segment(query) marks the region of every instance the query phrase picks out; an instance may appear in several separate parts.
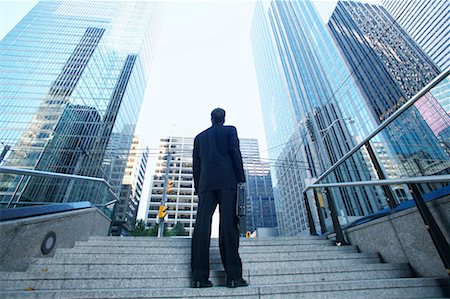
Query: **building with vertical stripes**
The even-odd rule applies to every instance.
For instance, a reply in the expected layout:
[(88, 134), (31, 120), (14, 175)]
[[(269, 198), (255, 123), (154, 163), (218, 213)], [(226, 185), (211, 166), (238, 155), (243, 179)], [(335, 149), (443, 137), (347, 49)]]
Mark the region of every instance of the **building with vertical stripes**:
[[(158, 211), (163, 195), (166, 170), (167, 165), (170, 165), (169, 172), (167, 179), (172, 182), (172, 187), (167, 193), (167, 201), (168, 213), (165, 219), (165, 226), (170, 229), (174, 227), (177, 222), (181, 222), (188, 233), (192, 237), (198, 203), (198, 198), (194, 191), (194, 185), (192, 171), (192, 159), (194, 138), (190, 137), (171, 136), (160, 139), (159, 152), (151, 185), (146, 220), (146, 225), (150, 227), (159, 222)], [(244, 223), (246, 229), (253, 231), (260, 227), (277, 227), (277, 222), (269, 165), (260, 160), (258, 143), (257, 139), (240, 138), (240, 147), (243, 159), (244, 170), (246, 175), (246, 217)], [(171, 157), (169, 163), (166, 154), (170, 152)]]
[[(440, 72), (438, 68), (416, 43), (382, 6), (371, 4), (348, 1), (339, 1), (328, 23), (328, 27), (349, 67), (356, 78), (364, 101), (379, 124), (392, 114), (436, 77)], [(396, 161), (398, 176), (412, 176), (431, 175), (448, 173), (450, 164), (446, 160), (446, 153), (439, 140), (439, 135), (446, 126), (448, 115), (435, 99), (432, 103), (429, 99), (426, 103), (418, 103), (400, 116), (384, 130), (385, 138), (385, 148), (390, 152), (389, 156)], [(442, 121), (430, 123), (431, 114)], [(427, 166), (429, 160), (440, 161)]]
[[(365, 104), (354, 80), (332, 38), (311, 1), (261, 1), (256, 5), (251, 32), (254, 58), (269, 151), (269, 157), (272, 165), (275, 197), (281, 235), (297, 235), (306, 230), (308, 226), (302, 191), (306, 184), (318, 177), (356, 144), (368, 132), (375, 127), (376, 122)], [(348, 188), (332, 191), (334, 197), (343, 199), (338, 203), (338, 209), (352, 217), (370, 214), (386, 204), (386, 200), (373, 188)], [(365, 156), (360, 154), (349, 160), (332, 175), (338, 182), (369, 179), (374, 178), (374, 173), (366, 168)]]
[[(112, 231), (113, 235), (128, 235), (135, 227), (138, 209), (143, 190), (144, 183), (149, 151), (143, 142), (140, 136), (135, 135), (129, 151), (128, 158), (123, 176), (119, 197), (120, 201), (116, 204)], [(121, 166), (118, 170), (122, 170)]]
[(241, 232), (249, 231), (253, 232), (258, 228), (273, 228), (278, 226), (270, 170), (269, 163), (260, 159), (258, 139), (240, 138), (240, 147), (242, 155), (244, 168), (246, 179), (245, 189), (246, 203), (246, 210), (245, 221), (241, 221)]
[[(155, 169), (151, 183), (147, 212), (146, 219), (146, 224), (149, 228), (159, 222), (158, 211), (163, 196), (166, 168), (169, 165), (169, 174), (167, 179), (172, 182), (172, 187), (167, 193), (166, 204), (168, 208), (168, 213), (165, 220), (165, 226), (170, 229), (174, 227), (177, 222), (181, 222), (186, 231), (192, 236), (193, 230), (195, 224), (196, 214), (198, 203), (198, 198), (194, 191), (194, 186), (192, 164), (193, 144), (194, 138), (190, 137), (172, 136), (160, 138), (159, 151), (157, 157)], [(168, 162), (167, 153), (170, 153), (171, 157)]]
[(449, 28), (450, 16), (450, 2), (446, 0), (432, 0), (434, 1), (424, 0), (409, 1), (399, 0), (382, 0), (381, 2), (385, 8), (392, 16), (396, 21), (414, 40), (442, 71), (450, 67), (450, 32)]
[[(1, 164), (6, 166), (86, 176), (100, 177), (110, 180), (111, 163), (117, 163), (116, 167), (121, 167), (121, 176), (115, 179), (114, 190), (119, 195), (124, 171), (143, 97), (150, 74), (151, 62), (159, 32), (159, 13), (158, 4), (154, 2), (118, 2), (40, 1), (0, 42), (0, 144), (10, 147)], [(95, 198), (88, 193), (93, 187), (79, 185), (75, 188), (66, 180), (42, 178), (21, 179), (17, 176), (0, 175), (0, 201), (46, 201), (59, 202)]]

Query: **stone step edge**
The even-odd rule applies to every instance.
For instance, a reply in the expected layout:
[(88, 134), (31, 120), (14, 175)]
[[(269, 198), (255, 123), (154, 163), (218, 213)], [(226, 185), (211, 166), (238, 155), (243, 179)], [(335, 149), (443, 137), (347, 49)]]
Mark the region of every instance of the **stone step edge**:
[[(277, 268), (257, 269), (253, 270), (249, 269), (244, 270), (245, 275), (250, 276), (267, 276), (271, 275), (275, 276), (282, 275), (292, 275), (325, 274), (332, 273), (355, 272), (402, 270), (411, 270), (409, 264), (405, 263), (380, 263), (376, 264), (362, 264), (342, 266), (322, 267), (310, 267), (291, 269), (281, 269)], [(186, 277), (190, 276), (190, 270), (157, 271), (145, 271), (136, 273), (137, 276), (122, 276), (116, 278), (119, 279), (124, 278), (136, 279), (157, 274), (163, 276), (164, 280), (165, 275), (171, 275), (175, 278)], [(36, 270), (21, 272), (0, 272), (0, 279), (20, 280), (24, 279), (20, 277), (10, 278), (11, 274), (14, 274), (20, 276), (28, 273), (32, 275), (42, 274), (43, 275), (57, 275), (60, 277), (73, 272), (69, 271), (60, 271), (44, 272)], [(111, 275), (110, 271), (82, 271), (76, 273), (88, 275), (86, 278), (93, 277), (93, 278), (101, 276)], [(211, 270), (211, 276), (217, 276), (225, 274), (224, 270)], [(132, 275), (129, 271), (124, 270), (116, 272), (115, 273), (127, 274)], [(105, 277), (108, 279), (116, 279), (115, 277)], [(80, 279), (84, 279), (86, 277), (80, 277)], [(64, 280), (69, 278), (60, 278)]]
[[(304, 251), (319, 250), (327, 251), (338, 250), (346, 250), (355, 249), (358, 247), (352, 245), (348, 246), (344, 246), (322, 245), (307, 245), (309, 246), (301, 245), (276, 245), (271, 246), (253, 246), (249, 247), (245, 246), (240, 246), (240, 249), (253, 250), (257, 247), (267, 248), (267, 251), (280, 250), (300, 250)], [(121, 249), (125, 250), (135, 246), (127, 246), (115, 245), (117, 246), (96, 245), (92, 246), (88, 244), (76, 244), (72, 247), (68, 248), (57, 248), (57, 250), (64, 249), (62, 250), (81, 249), (91, 249), (93, 250), (101, 248), (102, 249)], [(136, 246), (137, 247), (154, 250), (161, 248), (169, 249), (186, 250), (190, 250), (192, 246), (179, 247), (181, 246), (157, 246), (153, 247), (145, 246)], [(213, 249), (219, 251), (219, 246), (212, 246), (209, 248), (215, 248)]]
[[(165, 287), (181, 289), (189, 286), (191, 278), (188, 276), (184, 277), (170, 278), (170, 280), (162, 278), (155, 278), (149, 279), (144, 277), (138, 278), (135, 277), (131, 278), (122, 277), (118, 278), (77, 278), (43, 279), (30, 279), (4, 280), (0, 281), (0, 285), (4, 288), (10, 288), (11, 291), (16, 290), (20, 290), (27, 286), (42, 290), (76, 290), (81, 289), (88, 290), (92, 290), (100, 288), (105, 288), (105, 283), (114, 285), (119, 282), (125, 279), (129, 282), (128, 286), (123, 286), (123, 289), (132, 288), (135, 283), (140, 284), (142, 288), (159, 289)], [(409, 273), (400, 273), (407, 270), (391, 270), (395, 273), (384, 273), (388, 271), (370, 271), (371, 275), (362, 277), (352, 273), (344, 279), (332, 275), (335, 273), (329, 273), (290, 275), (283, 277), (280, 281), (279, 275), (268, 275), (271, 278), (269, 282), (261, 276), (243, 274), (243, 278), (247, 280), (252, 286), (285, 285), (326, 282), (331, 283), (336, 282), (387, 279), (412, 278)], [(222, 275), (212, 275), (208, 278), (213, 282), (215, 286), (224, 286), (226, 277), (224, 272)], [(143, 286), (142, 281), (145, 281)]]
[[(118, 271), (121, 267), (128, 269), (132, 267), (140, 269), (147, 267), (152, 264), (136, 264), (132, 265), (126, 264), (73, 264), (65, 263), (63, 264), (35, 264), (31, 265), (30, 270), (33, 271), (44, 269), (49, 269), (52, 271), (59, 271), (63, 266), (71, 270), (69, 271), (84, 271), (83, 269), (94, 271), (100, 267), (104, 267), (110, 270)], [(344, 261), (340, 261), (332, 262), (333, 266), (347, 264), (353, 265), (370, 264), (377, 264), (381, 262), (377, 259), (372, 258), (370, 259), (355, 259)], [(279, 268), (279, 263), (269, 262), (250, 263), (246, 262), (244, 266), (245, 270), (250, 269), (248, 270), (271, 268)], [(189, 269), (190, 267), (190, 263), (186, 263), (184, 264), (172, 264), (168, 269), (180, 270)], [(303, 261), (302, 263), (307, 263), (308, 266), (317, 265), (323, 266), (327, 264), (327, 262), (310, 261)], [(223, 265), (219, 262), (217, 263), (210, 263), (211, 270), (223, 270)], [(292, 267), (297, 269), (299, 267), (299, 263), (295, 263)], [(284, 268), (290, 268), (289, 266)], [(158, 264), (158, 266), (163, 264)]]
[[(71, 258), (104, 258), (117, 257), (123, 254), (127, 259), (150, 258), (148, 257), (156, 258), (169, 257), (188, 258), (191, 256), (191, 251), (172, 253), (173, 252), (143, 253), (141, 252), (128, 255), (125, 253), (103, 252), (72, 252), (67, 251), (63, 252), (56, 252), (52, 258), (56, 259)], [(238, 254), (242, 257), (261, 257), (259, 258), (274, 256), (276, 257), (285, 255), (294, 257), (304, 257), (315, 256), (319, 258), (330, 256), (334, 256), (337, 258), (344, 255), (362, 255), (370, 256), (377, 255), (377, 253), (362, 253), (354, 250), (336, 251), (321, 251), (309, 252), (305, 251), (277, 252), (241, 252)], [(210, 258), (220, 258), (220, 253), (215, 251), (210, 253)]]
[[(300, 294), (322, 292), (356, 291), (363, 290), (368, 292), (382, 288), (396, 289), (413, 288), (434, 287), (438, 288), (443, 286), (450, 287), (450, 283), (447, 279), (425, 278), (396, 278), (392, 279), (376, 279), (327, 282), (300, 283), (286, 284), (249, 286), (245, 288), (230, 289), (218, 286), (214, 288), (202, 289), (180, 288), (163, 288), (115, 289), (106, 289), (76, 290), (76, 295), (82, 295), (82, 293), (89, 294), (100, 292), (105, 295), (103, 298), (109, 298), (108, 293), (119, 292), (141, 292), (147, 294), (153, 294), (158, 298), (162, 298), (168, 296), (176, 296), (184, 292), (188, 292), (189, 297), (195, 296), (198, 297), (227, 295), (229, 296), (259, 294), (263, 295), (276, 294)], [(35, 290), (31, 293), (56, 294), (73, 293), (75, 290)], [(4, 294), (30, 294), (30, 292), (18, 291), (0, 291), (0, 295)]]
[[(355, 246), (347, 246), (343, 247), (331, 246), (319, 246), (312, 248), (306, 248), (302, 246), (294, 246), (281, 246), (274, 248), (269, 248), (261, 246), (263, 248), (258, 248), (240, 247), (239, 250), (243, 249), (248, 252), (265, 252), (269, 253), (274, 252), (305, 252), (328, 251), (342, 251), (344, 252), (349, 251), (353, 251), (359, 249)], [(91, 252), (99, 250), (106, 250), (115, 251), (115, 253), (128, 253), (130, 248), (126, 246), (86, 246), (76, 245), (70, 248), (57, 248), (56, 251), (70, 252), (73, 251), (80, 250), (88, 252)], [(169, 247), (143, 247), (144, 249), (140, 250), (139, 253), (146, 252), (141, 250), (149, 249), (147, 250), (152, 253), (160, 250), (164, 250), (169, 249), (172, 251), (187, 252), (191, 252), (191, 247), (180, 247), (173, 246)], [(219, 247), (212, 247), (209, 251), (219, 252)], [(260, 250), (265, 249), (267, 250)]]
[[(165, 265), (169, 264), (171, 265), (190, 264), (190, 260), (177, 261), (169, 262), (161, 260), (141, 261), (137, 259), (131, 261), (122, 259), (120, 260), (104, 260), (94, 259), (90, 260), (75, 258), (61, 258), (54, 258), (50, 259), (46, 258), (38, 258), (31, 263), (34, 265), (86, 265), (154, 265)], [(351, 260), (374, 259), (379, 259), (378, 254), (361, 254), (355, 253), (355, 256), (344, 256), (338, 257), (334, 256), (318, 258), (313, 256), (309, 257), (295, 257), (292, 259), (283, 258), (278, 260), (243, 260), (242, 263), (272, 263), (276, 264), (294, 262), (303, 262), (320, 261), (325, 262), (336, 261)], [(217, 264), (221, 263), (220, 257), (210, 258), (210, 264)]]
[[(73, 246), (98, 247), (104, 246), (109, 247), (148, 247), (157, 248), (162, 247), (166, 248), (170, 247), (183, 248), (191, 248), (191, 243), (187, 244), (175, 244), (171, 243), (167, 244), (148, 244), (144, 242), (135, 242), (133, 245), (133, 242), (117, 242), (113, 243), (97, 242), (86, 242), (76, 241)], [(329, 242), (321, 244), (315, 243), (304, 244), (298, 243), (285, 244), (277, 243), (264, 244), (266, 243), (256, 244), (240, 244), (239, 248), (240, 247), (250, 248), (265, 247), (282, 247), (295, 246), (314, 247), (318, 246), (331, 247), (338, 247), (334, 244)], [(219, 244), (215, 243), (211, 243), (209, 247), (219, 247)]]
[[(151, 240), (160, 241), (173, 240), (180, 241), (191, 240), (193, 237), (165, 237), (161, 238), (155, 237), (142, 237), (136, 236), (138, 237), (129, 236), (125, 237), (113, 236), (90, 236), (87, 240)], [(257, 238), (251, 238), (239, 237), (239, 240), (245, 240), (245, 242), (262, 241), (280, 241), (303, 240), (318, 240), (331, 241), (324, 236), (299, 236), (297, 237), (279, 237)], [(211, 238), (212, 241), (216, 241), (220, 238)]]
[[(322, 252), (318, 253), (314, 252), (300, 252), (296, 255), (292, 254), (292, 252), (287, 252), (283, 254), (289, 256), (299, 256), (299, 258), (310, 257), (317, 257), (317, 259), (331, 259), (339, 259), (343, 257), (349, 256), (353, 257), (379, 257), (379, 253), (369, 252), (341, 251), (343, 252), (334, 252), (331, 254), (328, 252)], [(56, 254), (52, 257), (38, 257), (34, 259), (41, 260), (46, 260), (46, 261), (63, 259), (65, 258), (70, 259), (87, 258), (87, 257), (91, 258), (96, 255), (103, 258), (110, 258), (110, 256), (117, 256), (117, 254), (111, 253), (99, 253), (95, 254), (75, 253), (66, 253), (62, 254)], [(123, 256), (121, 260), (130, 260), (146, 258), (155, 256), (155, 255), (151, 254), (142, 254), (138, 254), (128, 255)], [(184, 257), (189, 258), (191, 255), (191, 251), (183, 253), (177, 254), (163, 253), (156, 255), (158, 258), (164, 257), (169, 258), (173, 256), (184, 258)], [(280, 253), (262, 252), (264, 253), (240, 253), (241, 256), (269, 257), (273, 255), (280, 256)], [(210, 259), (220, 259), (220, 254), (217, 252), (211, 252), (210, 255)]]
[[(191, 238), (183, 240), (179, 240), (161, 239), (163, 240), (155, 239), (124, 239), (96, 239), (80, 240), (76, 242), (95, 243), (111, 243), (115, 244), (120, 243), (144, 243), (165, 244), (169, 243), (174, 244), (179, 244), (186, 245), (191, 244), (192, 240)], [(321, 239), (305, 239), (283, 240), (254, 240), (250, 241), (247, 239), (240, 239), (238, 244), (247, 245), (252, 245), (275, 244), (334, 244), (333, 240)], [(211, 239), (211, 244), (219, 244), (219, 241), (216, 239)]]

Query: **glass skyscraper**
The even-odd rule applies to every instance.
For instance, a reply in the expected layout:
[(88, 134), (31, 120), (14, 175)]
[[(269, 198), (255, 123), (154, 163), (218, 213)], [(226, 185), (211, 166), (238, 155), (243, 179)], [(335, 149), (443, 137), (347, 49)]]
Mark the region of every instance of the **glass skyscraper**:
[(246, 179), (246, 188), (245, 192), (246, 198), (246, 202), (245, 227), (241, 227), (241, 232), (248, 231), (253, 232), (258, 228), (270, 228), (277, 227), (277, 220), (272, 185), (269, 163), (265, 162), (260, 159), (258, 143), (258, 139), (240, 138), (240, 147), (242, 155), (243, 163)]
[[(366, 102), (375, 119), (380, 123), (388, 117), (436, 77), (439, 73), (439, 69), (402, 28), (397, 24), (389, 13), (382, 6), (356, 2), (339, 1), (328, 23), (329, 28), (355, 77)], [(448, 117), (444, 110), (435, 100), (432, 105), (428, 100), (429, 109), (424, 109), (423, 105), (418, 109), (411, 109), (400, 117), (386, 129), (386, 139), (390, 142), (391, 152), (391, 158), (398, 160), (398, 175), (405, 176), (430, 175), (448, 172), (450, 166), (446, 158), (446, 154), (437, 138), (438, 134), (437, 127), (442, 127)], [(442, 161), (440, 164), (436, 162), (432, 167), (417, 167), (418, 161), (423, 159)], [(433, 118), (441, 119), (441, 123), (430, 127), (424, 118), (429, 119), (429, 113), (433, 113)]]
[[(314, 3), (310, 1), (272, 1), (257, 3), (254, 15), (252, 34), (254, 56), (269, 149), (272, 168), (276, 168), (274, 176), (277, 209), (284, 212), (277, 214), (281, 233), (285, 235), (295, 235), (306, 229), (306, 221), (301, 190), (347, 153), (353, 147), (360, 142), (383, 121), (438, 75), (439, 70), (420, 48), (381, 6), (358, 3), (353, 1), (339, 1), (335, 3)], [(381, 179), (387, 177), (426, 175), (446, 173), (448, 169), (446, 140), (448, 116), (447, 112), (448, 92), (433, 95), (436, 101), (419, 101), (385, 130), (354, 154), (324, 179), (323, 183), (349, 182)], [(384, 209), (410, 197), (408, 191), (393, 192), (387, 187), (365, 187), (330, 188), (330, 193), (335, 200), (342, 223)], [(309, 202), (313, 213), (323, 214), (325, 226), (329, 226), (329, 215), (326, 201)], [(441, 121), (432, 120), (437, 116)], [(284, 132), (277, 135), (276, 130)], [(319, 215), (312, 215), (316, 220)]]
[[(282, 232), (289, 232), (293, 231), (300, 226), (299, 232), (307, 228), (305, 211), (301, 201), (287, 201), (285, 205), (281, 191), (287, 190), (279, 185), (278, 177), (283, 183), (286, 175), (290, 173), (291, 168), (282, 169), (283, 165), (273, 162), (279, 159), (284, 148), (292, 148), (296, 144), (285, 143), (291, 138), (295, 139), (296, 134), (295, 123), (293, 116), (292, 106), (287, 87), (287, 83), (284, 76), (276, 50), (275, 45), (272, 41), (270, 24), (266, 20), (266, 9), (262, 3), (258, 2), (254, 12), (251, 36), (253, 48), (253, 53), (256, 65), (256, 71), (261, 101), (261, 107), (263, 112), (264, 126), (266, 136), (272, 180), (279, 231)], [(293, 218), (299, 220), (293, 224), (288, 219)], [(302, 191), (298, 188), (296, 188), (296, 194)], [(289, 209), (283, 208), (287, 203)]]
[[(295, 235), (306, 229), (306, 219), (301, 191), (307, 183), (317, 177), (341, 157), (376, 125), (376, 121), (370, 113), (366, 105), (361, 101), (362, 97), (330, 35), (310, 1), (273, 1), (258, 3), (255, 11), (252, 32), (255, 64), (258, 78), (263, 116), (266, 123), (268, 146), (277, 149), (269, 153), (273, 167), (277, 168), (274, 176), (277, 204), (283, 211), (278, 220), (283, 235)], [(387, 203), (374, 189), (356, 189), (350, 190), (338, 190), (335, 195), (343, 199), (343, 204), (339, 208), (351, 216), (363, 215), (374, 211)], [(358, 171), (366, 165), (365, 157), (361, 155), (350, 160), (336, 174), (336, 180), (341, 181), (363, 180), (372, 178), (374, 174), (369, 171)], [(274, 128), (285, 133), (275, 137)]]
[[(149, 76), (151, 61), (158, 36), (159, 26), (158, 4), (154, 2), (84, 1), (40, 1), (0, 43), (0, 141), (11, 148), (4, 157), (1, 165), (6, 166), (80, 175), (110, 178), (111, 163), (118, 162), (124, 170), (136, 123)], [(8, 201), (13, 192), (23, 200), (40, 201), (66, 201), (74, 197), (70, 194), (76, 190), (71, 185), (54, 179), (36, 178), (23, 180), (5, 175), (0, 178), (0, 198)], [(119, 192), (122, 179), (118, 178), (115, 190)]]
[[(149, 150), (143, 142), (140, 136), (135, 135), (130, 149), (126, 166), (125, 173), (123, 176), (120, 193), (120, 202), (117, 202), (112, 230), (112, 235), (128, 235), (135, 227), (138, 209), (142, 194), (144, 185), (145, 175), (148, 160)], [(122, 170), (121, 166), (118, 171)], [(121, 176), (120, 172), (117, 176)]]
[(446, 0), (417, 0), (413, 1), (397, 0), (381, 0), (382, 3), (386, 9), (403, 28), (418, 44), (423, 50), (442, 71), (450, 67), (450, 32), (449, 28), (450, 16), (450, 1)]

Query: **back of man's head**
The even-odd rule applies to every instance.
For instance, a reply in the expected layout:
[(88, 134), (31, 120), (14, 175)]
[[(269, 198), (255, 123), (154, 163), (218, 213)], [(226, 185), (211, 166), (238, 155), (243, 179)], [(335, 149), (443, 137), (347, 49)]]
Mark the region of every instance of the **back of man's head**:
[(221, 108), (215, 108), (211, 113), (211, 120), (213, 125), (216, 124), (223, 124), (225, 121), (225, 110)]

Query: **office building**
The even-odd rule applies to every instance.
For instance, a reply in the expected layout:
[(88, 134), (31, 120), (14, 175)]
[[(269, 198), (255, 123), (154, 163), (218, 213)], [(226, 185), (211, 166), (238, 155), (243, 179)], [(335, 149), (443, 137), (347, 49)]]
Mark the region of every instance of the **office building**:
[[(354, 146), (366, 134), (375, 127), (376, 122), (363, 102), (358, 100), (362, 97), (333, 40), (311, 1), (273, 1), (257, 3), (254, 15), (252, 29), (252, 43), (261, 101), (271, 164), (275, 171), (273, 175), (278, 221), (282, 235), (296, 235), (307, 229), (307, 220), (302, 193), (306, 183), (316, 178)], [(336, 198), (341, 198), (338, 209), (350, 216), (359, 216), (371, 213), (387, 203), (385, 198), (380, 196), (375, 188), (347, 188), (332, 191)], [(374, 178), (375, 174), (366, 168), (365, 156), (358, 154), (353, 160), (346, 163), (332, 174), (337, 181), (348, 181)], [(276, 134), (277, 130), (283, 134)]]
[(269, 163), (261, 160), (259, 152), (258, 141), (257, 139), (240, 138), (240, 148), (243, 160), (243, 164), (246, 178), (245, 190), (246, 202), (246, 210), (245, 221), (241, 221), (241, 232), (249, 231), (253, 232), (258, 228), (272, 228), (277, 227), (277, 220)]
[[(439, 74), (439, 69), (421, 49), (382, 6), (356, 2), (339, 1), (328, 23), (329, 28), (349, 67), (356, 78), (362, 95), (374, 118), (380, 123), (388, 117), (429, 83)], [(435, 99), (432, 103), (427, 100), (428, 106), (424, 103), (418, 103), (403, 114), (385, 129), (385, 149), (390, 152), (389, 158), (396, 161), (398, 176), (404, 176), (432, 175), (449, 172), (450, 165), (446, 158), (446, 154), (437, 137), (438, 133), (444, 129), (448, 115)], [(436, 118), (441, 120), (430, 127), (428, 119), (431, 112)], [(438, 161), (432, 165), (428, 165), (430, 160)]]
[[(143, 144), (142, 139), (138, 136), (134, 136), (132, 145), (129, 151), (128, 157), (119, 195), (120, 201), (116, 206), (112, 231), (114, 235), (128, 235), (135, 226), (138, 209), (142, 194), (149, 152), (148, 148)], [(120, 167), (119, 170), (123, 168)]]
[[(151, 184), (146, 219), (146, 224), (149, 228), (159, 222), (158, 211), (162, 199), (166, 174), (166, 168), (169, 164), (169, 171), (168, 178), (172, 183), (172, 188), (168, 190), (166, 202), (168, 209), (168, 214), (165, 220), (165, 226), (170, 229), (174, 227), (177, 222), (181, 222), (186, 231), (192, 236), (198, 203), (198, 198), (194, 191), (194, 187), (192, 167), (192, 160), (193, 144), (194, 138), (190, 137), (175, 137), (173, 136), (160, 139), (159, 152), (157, 156), (156, 165)], [(171, 156), (169, 163), (167, 157), (169, 152)]]
[[(111, 165), (114, 159), (122, 168), (120, 177), (115, 180), (114, 191), (119, 191), (143, 97), (150, 74), (151, 62), (159, 31), (158, 3), (152, 2), (113, 2), (40, 1), (0, 43), (0, 141), (11, 148), (4, 156), (2, 165), (5, 166), (87, 176), (109, 178)], [(96, 187), (77, 182), (66, 180), (41, 178), (22, 179), (18, 176), (0, 175), (0, 201), (51, 201), (96, 200), (89, 191)]]
[(450, 33), (449, 26), (450, 2), (446, 0), (417, 0), (413, 1), (397, 0), (382, 0), (381, 2), (385, 8), (392, 16), (395, 21), (403, 28), (442, 71), (450, 67)]
[[(181, 222), (188, 233), (192, 237), (198, 203), (198, 198), (194, 191), (194, 185), (192, 171), (192, 159), (194, 138), (188, 137), (165, 137), (160, 140), (159, 152), (151, 185), (146, 221), (146, 225), (150, 227), (159, 222), (158, 211), (162, 198), (165, 186), (167, 158), (167, 152), (171, 154), (168, 178), (172, 186), (166, 194), (167, 198), (168, 214), (165, 220), (166, 227), (170, 229), (174, 227), (177, 222)], [(270, 175), (268, 164), (260, 160), (258, 143), (256, 139), (240, 138), (240, 146), (246, 178), (246, 216), (242, 230), (247, 229), (253, 231), (260, 227), (277, 227), (275, 208)]]

